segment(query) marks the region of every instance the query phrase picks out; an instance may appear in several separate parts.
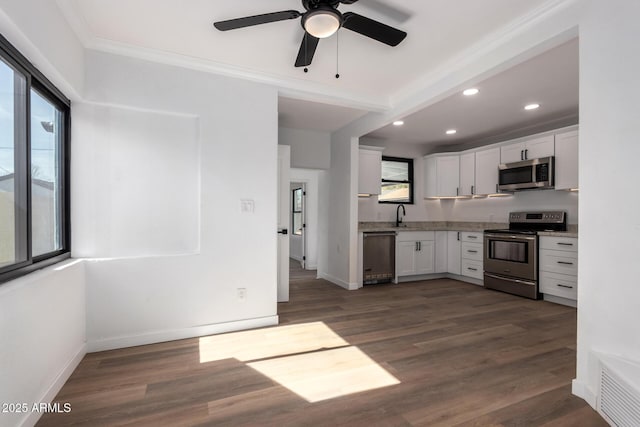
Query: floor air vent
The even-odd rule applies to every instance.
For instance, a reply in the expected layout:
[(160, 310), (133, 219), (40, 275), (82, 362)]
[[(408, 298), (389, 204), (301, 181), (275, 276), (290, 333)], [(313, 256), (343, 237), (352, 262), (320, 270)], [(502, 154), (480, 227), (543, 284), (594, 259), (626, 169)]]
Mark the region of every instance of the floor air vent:
[(619, 427), (635, 427), (640, 426), (640, 390), (636, 389), (619, 375), (605, 363), (602, 363), (601, 377), (600, 382), (599, 411), (608, 422), (613, 425)]

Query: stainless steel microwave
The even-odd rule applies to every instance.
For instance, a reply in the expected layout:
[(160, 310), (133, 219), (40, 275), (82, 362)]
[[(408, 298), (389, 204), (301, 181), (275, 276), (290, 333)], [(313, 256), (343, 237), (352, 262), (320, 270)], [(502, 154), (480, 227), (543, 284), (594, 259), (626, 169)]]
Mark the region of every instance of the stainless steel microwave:
[(499, 165), (499, 182), (498, 189), (501, 191), (514, 191), (536, 189), (550, 189), (554, 188), (554, 156), (528, 160), (504, 164)]

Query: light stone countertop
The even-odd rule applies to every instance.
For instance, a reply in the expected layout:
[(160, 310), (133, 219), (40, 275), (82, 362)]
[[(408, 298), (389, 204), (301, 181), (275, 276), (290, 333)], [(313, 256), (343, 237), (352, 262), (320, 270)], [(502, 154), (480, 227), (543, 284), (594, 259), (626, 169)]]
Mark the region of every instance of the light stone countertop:
[(468, 222), (446, 221), (433, 221), (429, 222), (405, 222), (399, 227), (395, 227), (395, 222), (360, 222), (358, 232), (382, 232), (395, 231), (399, 232), (404, 231), (459, 231), (482, 232), (486, 229), (501, 229), (508, 228), (508, 224), (504, 223), (488, 222)]
[[(485, 222), (438, 221), (428, 221), (424, 222), (405, 222), (399, 227), (395, 227), (395, 222), (360, 222), (358, 232), (386, 232), (419, 231), (459, 231), (482, 232), (489, 229), (509, 229), (509, 223)], [(541, 236), (550, 236), (576, 238), (578, 237), (578, 225), (574, 224), (567, 224), (567, 232), (549, 231), (543, 231), (537, 232)]]

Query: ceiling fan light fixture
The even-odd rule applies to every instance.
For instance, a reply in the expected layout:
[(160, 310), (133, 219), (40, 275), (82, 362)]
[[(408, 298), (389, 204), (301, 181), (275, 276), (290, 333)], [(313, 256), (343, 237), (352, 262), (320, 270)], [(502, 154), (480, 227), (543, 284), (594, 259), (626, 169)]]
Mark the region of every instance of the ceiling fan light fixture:
[(342, 16), (337, 10), (330, 8), (319, 8), (308, 12), (303, 17), (302, 23), (306, 32), (317, 38), (327, 38), (334, 34), (342, 25)]

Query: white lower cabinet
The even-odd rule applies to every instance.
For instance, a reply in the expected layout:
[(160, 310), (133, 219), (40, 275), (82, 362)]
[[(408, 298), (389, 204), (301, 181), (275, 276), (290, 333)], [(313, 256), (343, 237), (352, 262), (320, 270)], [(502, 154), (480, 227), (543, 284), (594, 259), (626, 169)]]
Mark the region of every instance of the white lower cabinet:
[(447, 273), (482, 280), (483, 276), (483, 233), (476, 232), (441, 231), (415, 232), (408, 231), (398, 233), (396, 240), (396, 274), (398, 278), (439, 273)]
[(461, 275), (480, 280), (483, 280), (483, 233), (479, 232), (461, 232)]
[(431, 274), (435, 273), (435, 232), (429, 231), (427, 232), (399, 232), (396, 241), (396, 275), (399, 277), (417, 275)]
[(461, 275), (461, 247), (460, 232), (456, 231), (447, 231), (447, 272), (450, 274)]
[(540, 236), (539, 291), (547, 296), (558, 297), (573, 301), (577, 301), (577, 292), (578, 242), (576, 238), (571, 238), (551, 236)]

